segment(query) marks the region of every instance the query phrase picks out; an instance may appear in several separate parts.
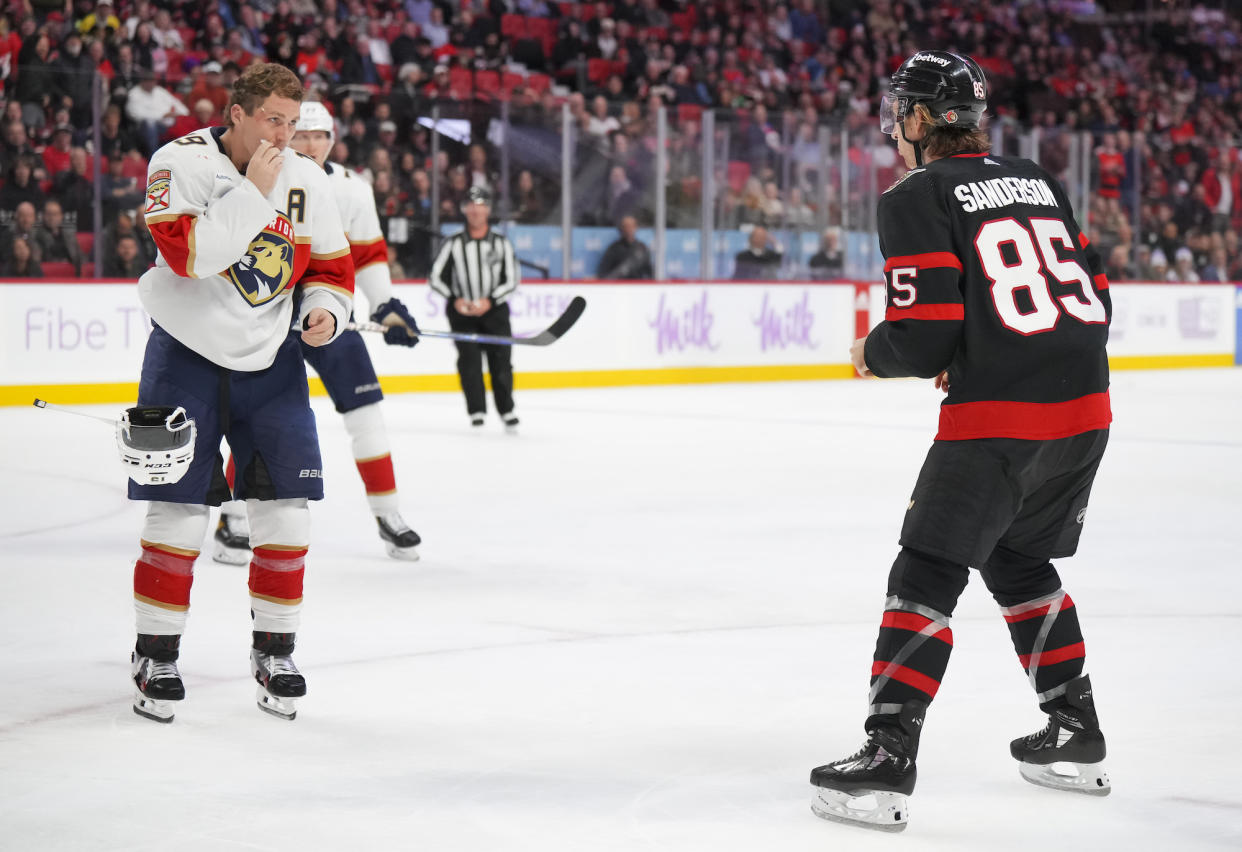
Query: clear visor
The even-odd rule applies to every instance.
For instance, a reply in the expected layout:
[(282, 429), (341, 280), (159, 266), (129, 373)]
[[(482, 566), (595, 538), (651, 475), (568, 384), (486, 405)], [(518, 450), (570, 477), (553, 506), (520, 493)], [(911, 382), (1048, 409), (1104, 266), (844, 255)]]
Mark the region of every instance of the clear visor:
[(887, 92), (882, 98), (879, 115), (880, 119), (880, 130), (886, 135), (891, 135), (895, 130), (897, 123), (898, 111), (901, 107), (901, 99)]

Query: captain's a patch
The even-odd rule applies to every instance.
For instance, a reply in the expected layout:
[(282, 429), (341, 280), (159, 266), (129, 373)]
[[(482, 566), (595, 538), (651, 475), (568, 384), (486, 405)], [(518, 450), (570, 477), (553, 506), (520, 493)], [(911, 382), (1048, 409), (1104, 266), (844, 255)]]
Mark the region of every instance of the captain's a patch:
[(167, 170), (159, 170), (151, 173), (146, 192), (146, 204), (145, 213), (149, 214), (170, 208), (171, 180), (171, 172)]

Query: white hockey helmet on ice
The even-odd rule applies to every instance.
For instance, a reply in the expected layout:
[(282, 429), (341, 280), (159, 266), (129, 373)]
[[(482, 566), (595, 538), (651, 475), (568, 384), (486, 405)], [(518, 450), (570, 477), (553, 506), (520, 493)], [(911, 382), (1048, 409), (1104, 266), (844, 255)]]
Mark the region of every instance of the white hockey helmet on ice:
[(159, 485), (176, 483), (184, 476), (193, 458), (196, 439), (196, 426), (183, 407), (155, 406), (134, 406), (126, 410), (117, 424), (116, 438), (122, 462), (130, 478), (140, 485)]
[(320, 131), (327, 132), (331, 141), (335, 142), (335, 125), (333, 117), (322, 103), (317, 101), (302, 101), (300, 109), (300, 114), (295, 130), (302, 131)]

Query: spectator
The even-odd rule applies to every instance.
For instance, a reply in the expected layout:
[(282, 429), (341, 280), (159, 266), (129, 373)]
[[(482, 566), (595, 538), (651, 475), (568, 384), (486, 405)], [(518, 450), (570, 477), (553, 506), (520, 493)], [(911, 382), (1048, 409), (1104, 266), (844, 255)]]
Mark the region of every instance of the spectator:
[(621, 280), (649, 280), (654, 277), (650, 252), (647, 246), (636, 238), (637, 220), (632, 216), (624, 216), (618, 225), (619, 237), (605, 251), (599, 262), (596, 276), (602, 279)]
[(109, 35), (121, 29), (121, 22), (114, 12), (112, 0), (98, 0), (93, 10), (78, 21), (77, 28), (82, 35), (89, 37), (93, 36), (98, 37)]
[(123, 123), (123, 114), (120, 106), (113, 104), (107, 107), (102, 118), (100, 131), (101, 139), (100, 153), (105, 157), (121, 156), (127, 151), (138, 148), (138, 143), (136, 138)]
[[(10, 172), (19, 159), (35, 156), (35, 151), (31, 145), (25, 126), (20, 118), (6, 119), (4, 126), (3, 138), (0, 142), (0, 164), (6, 174)], [(20, 104), (17, 109), (20, 113)]]
[(4, 221), (14, 214), (17, 208), (24, 203), (39, 205), (43, 202), (44, 194), (33, 177), (33, 170), (30, 159), (22, 158), (17, 160), (9, 172), (8, 178), (0, 189), (0, 221)]
[(123, 173), (124, 157), (114, 157), (108, 161), (106, 174), (102, 177), (101, 186), (102, 205), (105, 217), (112, 218), (119, 210), (128, 210), (137, 206), (143, 197), (143, 188), (133, 176), (128, 176)]
[(12, 246), (18, 240), (24, 240), (29, 248), (31, 259), (37, 263), (43, 260), (36, 238), (37, 218), (37, 208), (30, 201), (24, 201), (17, 206), (12, 219), (5, 229), (3, 238), (2, 255), (6, 257), (13, 257)]
[(61, 205), (54, 199), (48, 199), (43, 206), (42, 220), (34, 232), (33, 243), (39, 256), (46, 262), (68, 262), (74, 265), (75, 275), (80, 275), (83, 262), (82, 252), (73, 228), (66, 221)]
[(1210, 261), (1201, 274), (1201, 282), (1206, 283), (1222, 283), (1231, 281), (1227, 252), (1223, 245), (1212, 247), (1210, 254)]
[(770, 246), (767, 229), (762, 226), (755, 226), (750, 232), (747, 248), (736, 255), (733, 279), (753, 281), (776, 279), (782, 260), (782, 254)]
[(618, 222), (627, 216), (636, 216), (641, 209), (641, 199), (638, 191), (631, 182), (624, 167), (620, 165), (614, 165), (610, 170), (606, 189), (597, 216), (597, 222)]
[[(70, 151), (71, 165), (70, 169), (57, 175), (52, 184), (53, 195), (59, 201), (68, 217), (72, 216), (77, 228), (78, 232), (88, 232), (94, 229), (93, 201), (94, 197), (94, 183), (89, 171), (89, 161), (85, 148), (75, 147)], [(4, 207), (0, 203), (0, 211)], [(0, 190), (1, 197), (4, 190)]]
[(823, 232), (819, 249), (810, 259), (808, 264), (812, 280), (833, 280), (842, 278), (844, 274), (844, 253), (840, 246), (840, 229), (836, 227), (829, 227)]
[(70, 121), (78, 127), (86, 127), (90, 125), (92, 118), (91, 94), (95, 68), (95, 63), (84, 50), (82, 39), (78, 32), (72, 30), (64, 37), (59, 56), (53, 63), (53, 67), (58, 77), (57, 84), (70, 109)]
[(26, 39), (19, 55), (20, 70), (15, 90), (15, 99), (22, 105), (22, 119), (24, 124), (33, 128), (42, 128), (46, 120), (46, 113), (53, 105), (53, 99), (60, 93), (56, 78), (57, 74), (50, 61), (50, 41), (45, 31), (39, 31)]
[(103, 277), (110, 278), (137, 279), (149, 268), (149, 264), (141, 258), (137, 241), (133, 235), (127, 235), (119, 238), (113, 249), (104, 257)]
[(189, 111), (183, 102), (157, 83), (154, 75), (144, 71), (139, 78), (139, 85), (130, 91), (126, 103), (126, 112), (130, 119), (136, 123), (144, 148), (144, 153), (149, 157), (161, 144), (163, 137), (178, 116), (188, 115)]
[(1168, 280), (1179, 283), (1199, 283), (1200, 279), (1195, 269), (1193, 253), (1190, 248), (1183, 246), (1176, 250), (1174, 266), (1168, 275)]
[(1168, 265), (1167, 257), (1164, 251), (1160, 248), (1155, 248), (1151, 253), (1150, 262), (1145, 279), (1154, 282), (1164, 282), (1168, 280), (1171, 274)]
[(533, 172), (528, 169), (523, 169), (518, 175), (516, 186), (512, 196), (512, 209), (511, 216), (515, 221), (525, 224), (536, 224), (542, 222), (545, 212), (545, 206), (540, 193), (536, 187)]
[(74, 128), (67, 124), (59, 124), (54, 129), (51, 141), (44, 149), (42, 157), (47, 176), (51, 178), (70, 167), (70, 152)]
[(15, 239), (10, 249), (10, 253), (0, 268), (0, 277), (11, 278), (43, 278), (43, 272), (40, 264), (33, 256), (32, 249), (26, 238), (20, 238)]
[(196, 105), (199, 100), (207, 100), (213, 105), (215, 114), (222, 115), (229, 100), (229, 89), (222, 84), (222, 76), (223, 70), (220, 63), (214, 60), (207, 62), (201, 67), (201, 71), (189, 93), (185, 96), (185, 105)]
[(172, 125), (167, 135), (167, 139), (177, 139), (199, 129), (221, 123), (223, 119), (222, 115), (208, 99), (204, 98), (193, 103), (192, 114), (179, 117)]

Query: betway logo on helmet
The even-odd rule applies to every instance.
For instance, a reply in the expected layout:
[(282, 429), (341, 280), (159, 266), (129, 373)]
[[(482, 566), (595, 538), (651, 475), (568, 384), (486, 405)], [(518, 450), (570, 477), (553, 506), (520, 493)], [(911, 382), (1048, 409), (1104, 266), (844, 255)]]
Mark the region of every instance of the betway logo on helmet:
[(919, 53), (912, 57), (911, 62), (928, 62), (936, 64), (942, 67), (949, 65), (952, 60), (924, 53)]

